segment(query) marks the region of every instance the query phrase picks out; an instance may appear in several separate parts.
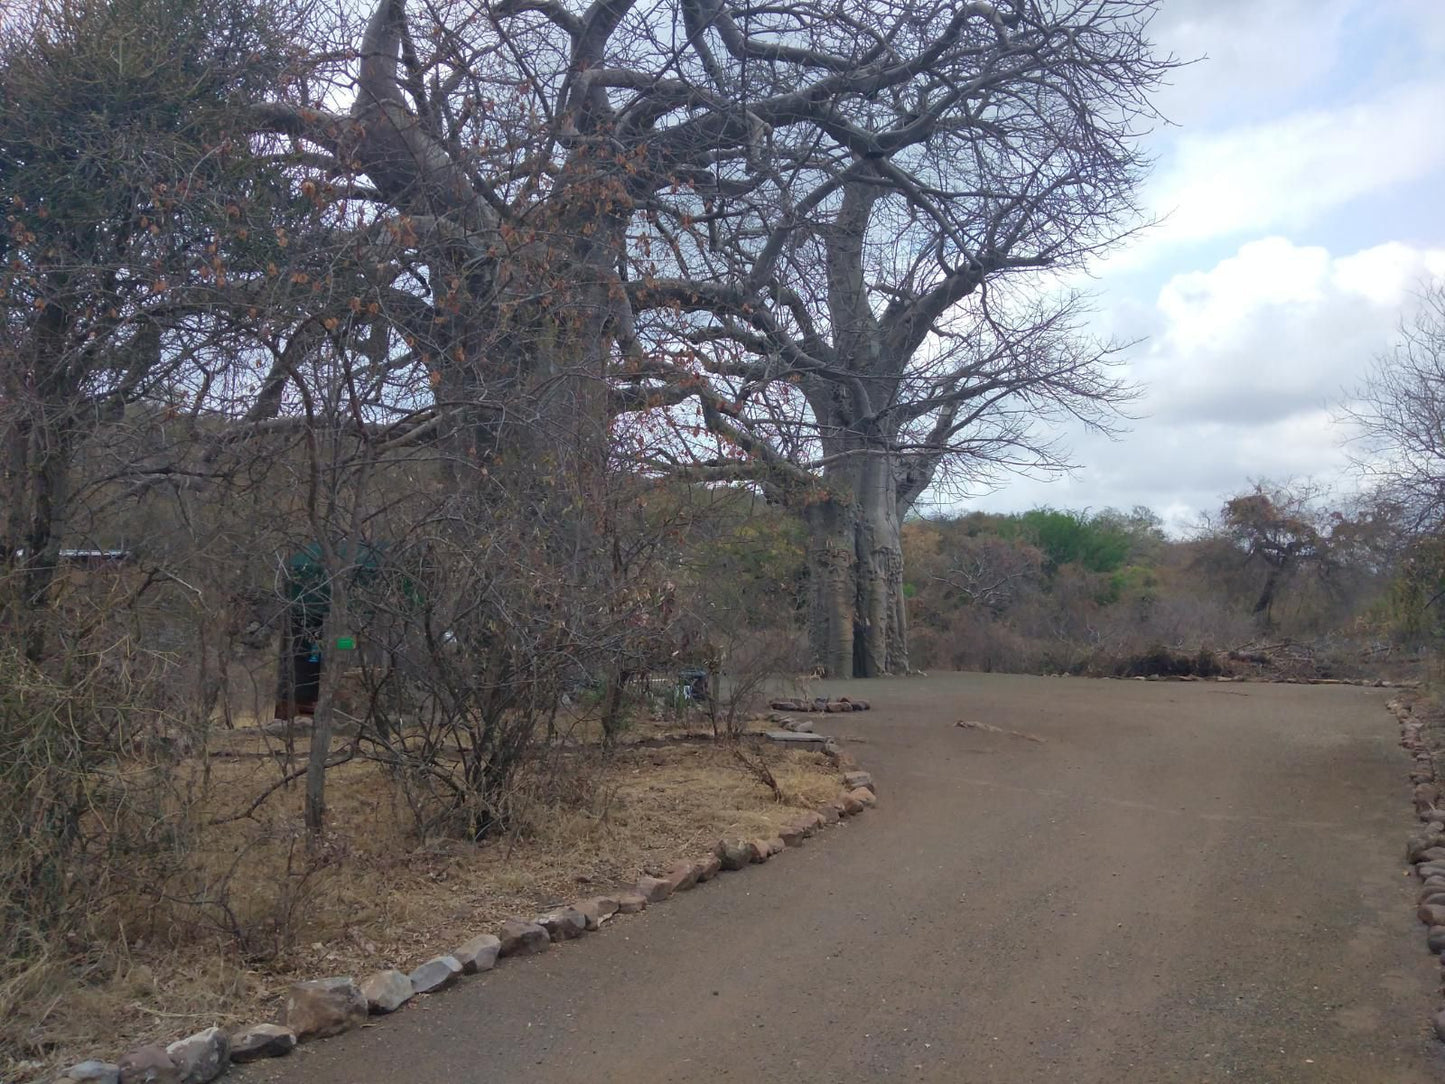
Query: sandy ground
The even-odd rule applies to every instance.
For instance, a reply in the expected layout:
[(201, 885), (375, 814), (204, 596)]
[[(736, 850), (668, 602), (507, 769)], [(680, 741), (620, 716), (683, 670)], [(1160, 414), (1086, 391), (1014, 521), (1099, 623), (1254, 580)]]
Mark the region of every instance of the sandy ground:
[[(826, 1082), (893, 1079), (946, 1082), (1416, 1082), (1445, 1080), (1445, 1057), (1428, 1024), (1438, 1006), (1439, 966), (1426, 950), (1402, 853), (1412, 821), (1399, 732), (1378, 691), (1347, 687), (1116, 682), (977, 675), (938, 676), (866, 684), (875, 711), (828, 720), (879, 782), (881, 807), (765, 865), (734, 874), (542, 956), (514, 963), (363, 1030), (237, 1073), (246, 1081), (592, 1082), (617, 1080)], [(972, 720), (1043, 739), (953, 725)]]

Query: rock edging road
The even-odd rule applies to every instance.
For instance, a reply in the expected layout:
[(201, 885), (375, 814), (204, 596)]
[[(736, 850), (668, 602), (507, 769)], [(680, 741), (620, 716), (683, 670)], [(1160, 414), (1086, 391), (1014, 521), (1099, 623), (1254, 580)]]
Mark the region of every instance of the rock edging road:
[[(237, 1080), (348, 1084), (361, 1080), (563, 1082), (609, 1080), (826, 1082), (893, 1078), (944, 1082), (1315, 1081), (1404, 1084), (1445, 1079), (1445, 1051), (1429, 1027), (1439, 973), (1414, 924), (1415, 888), (1398, 846), (1411, 821), (1407, 762), (1381, 692), (1351, 687), (1108, 682), (977, 675), (939, 675), (869, 687), (875, 710), (836, 722), (888, 796), (888, 813), (847, 825), (848, 838), (792, 852), (784, 869), (740, 872), (725, 893), (688, 893), (659, 909), (434, 1000), (424, 999), (387, 1022), (234, 1074)], [(961, 717), (1040, 736), (1043, 743), (953, 725)]]

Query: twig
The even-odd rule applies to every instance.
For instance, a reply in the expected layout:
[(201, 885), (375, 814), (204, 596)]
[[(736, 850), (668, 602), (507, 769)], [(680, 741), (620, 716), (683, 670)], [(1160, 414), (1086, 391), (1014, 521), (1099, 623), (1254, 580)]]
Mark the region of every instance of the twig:
[[(277, 790), (305, 776), (308, 769), (304, 766), (286, 774), (264, 790), (242, 811), (223, 817), (213, 818), (207, 822), (207, 826), (219, 826), (249, 817)], [(327, 770), (348, 762), (354, 758), (357, 752), (357, 743), (353, 743), (342, 757), (324, 764)]]
[(1005, 729), (989, 724), (973, 721), (956, 721), (955, 726), (961, 728), (972, 729), (1001, 734), (1026, 740), (1041, 744), (1045, 743), (1045, 739), (1031, 734)]
[(733, 755), (753, 777), (768, 786), (778, 803), (786, 803), (783, 791), (770, 769), (762, 759), (752, 760), (744, 753), (740, 744), (733, 744)]

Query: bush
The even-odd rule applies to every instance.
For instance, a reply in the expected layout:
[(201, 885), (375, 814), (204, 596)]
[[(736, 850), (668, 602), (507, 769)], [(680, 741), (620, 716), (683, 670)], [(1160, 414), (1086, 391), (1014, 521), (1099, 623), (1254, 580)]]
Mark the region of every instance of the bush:
[(1172, 650), (1161, 645), (1156, 645), (1143, 653), (1115, 662), (1113, 669), (1114, 676), (1123, 677), (1149, 676), (1172, 677), (1194, 676), (1199, 677), (1213, 677), (1223, 672), (1223, 668), (1212, 650), (1203, 647), (1193, 655)]

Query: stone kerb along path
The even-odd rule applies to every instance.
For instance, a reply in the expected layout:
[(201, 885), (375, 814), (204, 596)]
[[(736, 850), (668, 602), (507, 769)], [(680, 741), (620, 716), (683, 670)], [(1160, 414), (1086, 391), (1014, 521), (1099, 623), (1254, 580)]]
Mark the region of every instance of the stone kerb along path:
[[(73, 1065), (56, 1078), (56, 1084), (200, 1084), (222, 1077), (230, 1065), (289, 1055), (298, 1044), (335, 1036), (397, 1010), (418, 995), (435, 994), (466, 981), (464, 977), (492, 970), (502, 960), (545, 952), (555, 943), (582, 937), (621, 916), (632, 915), (715, 878), (719, 873), (765, 862), (826, 828), (877, 805), (876, 788), (868, 771), (842, 771), (839, 796), (816, 809), (804, 811), (771, 839), (724, 838), (700, 859), (679, 858), (661, 877), (642, 876), (633, 887), (610, 894), (593, 896), (531, 918), (509, 918), (494, 933), (480, 933), (406, 972), (389, 968), (360, 978), (332, 977), (293, 984), (286, 993), (280, 1023), (259, 1023), (229, 1033), (214, 1026), (165, 1046), (147, 1045), (130, 1051), (114, 1063), (92, 1060)], [(810, 737), (837, 760), (837, 747), (831, 738), (785, 729), (786, 738)]]
[[(1397, 717), (1401, 730), (1400, 744), (1413, 756), (1409, 778), (1413, 785), (1413, 802), (1423, 829), (1407, 841), (1406, 856), (1421, 879), (1417, 916), (1427, 928), (1426, 941), (1430, 952), (1438, 956), (1445, 968), (1445, 808), (1441, 808), (1445, 797), (1435, 759), (1445, 742), (1440, 722), (1429, 718), (1425, 712), (1417, 713), (1418, 700), (1412, 693), (1387, 701), (1387, 708)], [(1436, 1035), (1445, 1042), (1445, 1009), (1437, 1009), (1433, 1022)]]

